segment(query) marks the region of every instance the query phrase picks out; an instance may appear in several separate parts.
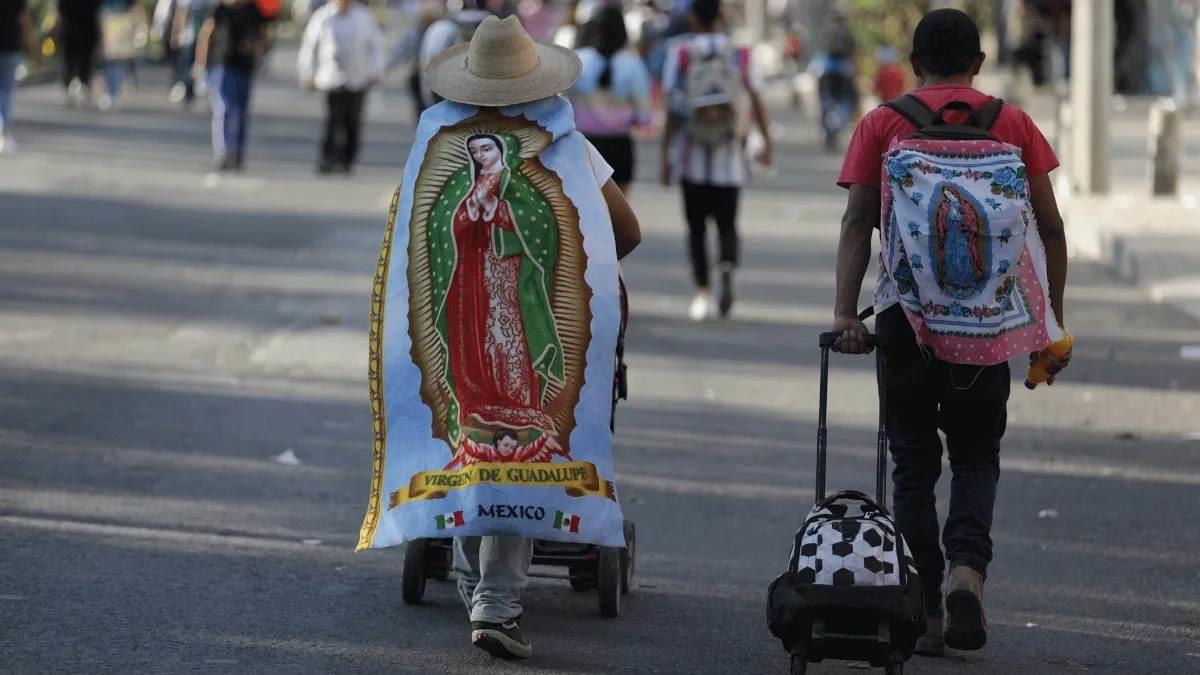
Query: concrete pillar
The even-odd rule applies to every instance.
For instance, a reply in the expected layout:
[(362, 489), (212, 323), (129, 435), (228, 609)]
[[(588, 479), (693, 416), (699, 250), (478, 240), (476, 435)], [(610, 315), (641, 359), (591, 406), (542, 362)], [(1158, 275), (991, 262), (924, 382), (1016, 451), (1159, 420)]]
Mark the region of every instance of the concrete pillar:
[(1113, 85), (1114, 36), (1113, 0), (1077, 0), (1072, 7), (1072, 48), (1070, 93), (1072, 112), (1071, 172), (1073, 188), (1082, 194), (1107, 194), (1111, 188), (1111, 174), (1109, 158), (1109, 140)]
[(1182, 142), (1179, 110), (1174, 100), (1169, 98), (1160, 99), (1151, 107), (1150, 114), (1149, 152), (1152, 194), (1156, 196), (1171, 196), (1176, 194), (1178, 190), (1180, 171), (1180, 147)]

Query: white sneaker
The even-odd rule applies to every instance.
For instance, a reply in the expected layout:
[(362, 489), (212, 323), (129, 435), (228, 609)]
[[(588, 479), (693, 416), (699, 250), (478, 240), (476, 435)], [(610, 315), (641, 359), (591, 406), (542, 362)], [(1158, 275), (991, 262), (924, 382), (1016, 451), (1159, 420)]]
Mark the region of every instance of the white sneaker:
[(0, 155), (11, 154), (15, 153), (17, 149), (15, 140), (10, 136), (0, 136)]
[(97, 108), (102, 112), (107, 112), (112, 110), (114, 106), (114, 102), (112, 98), (109, 94), (102, 94), (97, 101)]
[(182, 103), (186, 97), (186, 85), (181, 82), (177, 82), (172, 87), (169, 93), (168, 99), (170, 103), (175, 104)]
[(689, 316), (692, 321), (702, 321), (712, 318), (715, 312), (715, 306), (710, 292), (706, 290), (700, 290), (695, 296), (689, 307)]
[(82, 84), (79, 80), (72, 80), (68, 86), (66, 94), (66, 102), (69, 107), (79, 107), (83, 102), (85, 97), (84, 92), (84, 88)]

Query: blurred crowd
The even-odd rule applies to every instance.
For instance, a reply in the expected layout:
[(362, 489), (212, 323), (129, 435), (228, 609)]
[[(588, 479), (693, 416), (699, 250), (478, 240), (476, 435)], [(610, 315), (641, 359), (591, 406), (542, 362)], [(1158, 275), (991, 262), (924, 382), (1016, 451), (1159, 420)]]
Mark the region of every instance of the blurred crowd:
[[(5, 0), (0, 15), (0, 152), (13, 151), (11, 110), (16, 82), (31, 74), (59, 77), (68, 106), (119, 109), (126, 91), (139, 85), (138, 64), (156, 60), (170, 67), (169, 100), (186, 107), (206, 98), (214, 112), (213, 143), (218, 170), (236, 170), (243, 165), (253, 77), (275, 38), (302, 38), (297, 68), (301, 85), (325, 95), (327, 111), (318, 167), (322, 173), (348, 173), (356, 159), (367, 90), (386, 79), (403, 80), (417, 114), (438, 100), (421, 79), (421, 70), (438, 52), (467, 40), (485, 15), (518, 16), (533, 38), (579, 50), (586, 72), (572, 96), (583, 113), (580, 127), (611, 136), (609, 107), (634, 136), (650, 136), (663, 127), (666, 104), (663, 83), (668, 58), (693, 28), (688, 21), (693, 0)], [(795, 105), (806, 110), (829, 151), (835, 151), (863, 112), (912, 88), (906, 37), (930, 3), (901, 0), (766, 0), (724, 3), (721, 31), (746, 46), (759, 78), (784, 83)], [(1169, 95), (1191, 107), (1200, 102), (1195, 42), (1200, 0), (1116, 0), (1115, 80), (1118, 93)], [(995, 39), (990, 58), (1038, 87), (1063, 85), (1070, 72), (1071, 0), (965, 0), (959, 3)]]

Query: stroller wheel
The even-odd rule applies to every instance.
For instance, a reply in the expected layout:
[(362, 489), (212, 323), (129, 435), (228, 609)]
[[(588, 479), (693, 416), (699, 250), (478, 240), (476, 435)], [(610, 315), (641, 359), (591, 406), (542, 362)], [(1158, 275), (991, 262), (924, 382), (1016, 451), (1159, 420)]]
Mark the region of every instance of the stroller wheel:
[(615, 617), (619, 615), (621, 610), (622, 580), (621, 549), (610, 547), (600, 547), (597, 564), (597, 582), (600, 611), (604, 617)]
[(427, 581), (425, 567), (426, 555), (429, 549), (430, 539), (416, 539), (411, 541), (406, 545), (404, 562), (402, 574), (402, 598), (405, 604), (412, 605), (421, 604)]

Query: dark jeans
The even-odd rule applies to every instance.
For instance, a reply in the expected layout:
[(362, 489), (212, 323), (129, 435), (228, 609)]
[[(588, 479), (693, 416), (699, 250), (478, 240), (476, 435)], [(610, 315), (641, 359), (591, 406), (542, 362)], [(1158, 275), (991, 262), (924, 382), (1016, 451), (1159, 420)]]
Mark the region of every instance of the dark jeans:
[(83, 87), (90, 88), (94, 67), (94, 51), (81, 49), (77, 51), (64, 51), (62, 56), (63, 68), (62, 74), (64, 86), (70, 85), (72, 80), (78, 79)]
[(249, 102), (251, 91), (252, 73), (237, 68), (217, 66), (209, 69), (212, 116), (212, 138), (214, 153), (217, 159), (234, 158), (240, 164), (243, 159), (249, 119)]
[(739, 250), (739, 241), (736, 224), (740, 188), (699, 184), (683, 181), (682, 186), (685, 216), (689, 232), (689, 250), (695, 283), (698, 288), (708, 288), (710, 281), (710, 274), (707, 247), (707, 223), (710, 218), (715, 221), (718, 233), (719, 261), (734, 266), (738, 264)]
[(341, 88), (327, 93), (327, 102), (321, 162), (323, 167), (341, 167), (349, 169), (354, 163), (359, 151), (365, 95), (365, 91), (357, 91)]
[[(951, 565), (964, 564), (985, 575), (992, 556), (991, 528), (999, 473), (999, 445), (1006, 428), (1010, 373), (1007, 363), (985, 367), (949, 364), (920, 349), (902, 308), (894, 306), (877, 316), (876, 330), (887, 339), (885, 381), (888, 402), (887, 427), (893, 460), (894, 510), (897, 523), (914, 558), (925, 589), (927, 609), (936, 614), (941, 608), (941, 587), (947, 559)], [(939, 543), (939, 527), (934, 490), (941, 473), (942, 444), (937, 430), (944, 431), (952, 476), (949, 512), (941, 537), (946, 551), (944, 559)]]

